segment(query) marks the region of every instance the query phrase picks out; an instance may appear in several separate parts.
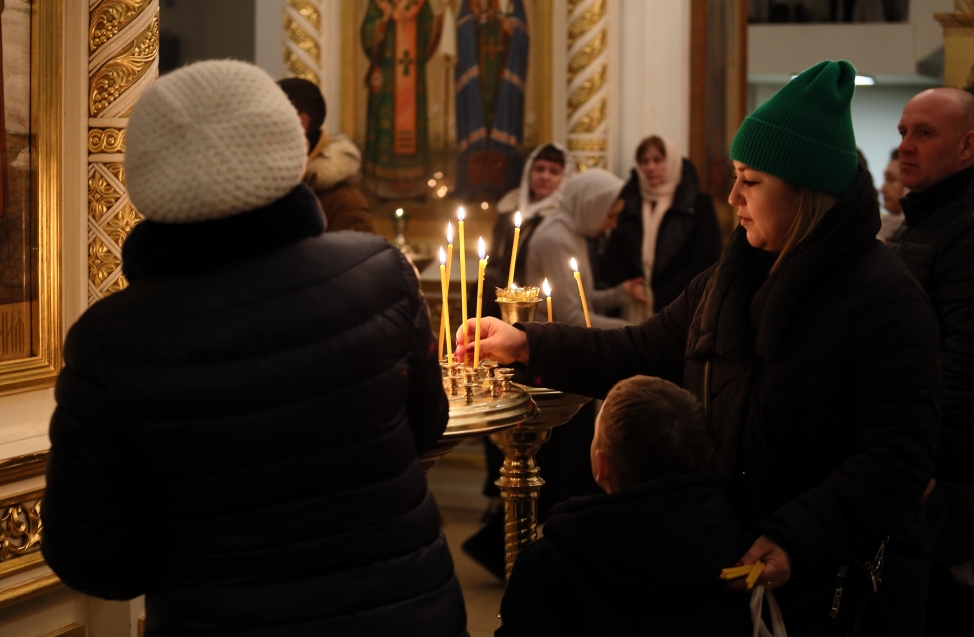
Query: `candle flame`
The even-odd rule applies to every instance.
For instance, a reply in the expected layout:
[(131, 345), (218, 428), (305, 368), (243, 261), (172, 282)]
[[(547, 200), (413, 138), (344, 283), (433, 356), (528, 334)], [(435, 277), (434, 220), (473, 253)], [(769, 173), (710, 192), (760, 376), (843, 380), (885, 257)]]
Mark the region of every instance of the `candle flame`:
[(398, 208), (395, 213), (397, 217), (399, 217), (403, 216), (404, 212), (402, 208)]
[(514, 219), (514, 224), (516, 228), (520, 228), (522, 221), (521, 213), (518, 210), (515, 214)]
[(547, 279), (545, 277), (542, 287), (546, 297), (550, 297), (551, 295), (551, 288), (549, 284)]
[(459, 207), (457, 215), (458, 216), (458, 220), (462, 222), (465, 218), (465, 212), (463, 208), (464, 207)]
[(448, 244), (453, 245), (453, 231), (452, 222), (448, 222), (446, 233), (447, 240)]
[(480, 259), (486, 259), (486, 252), (485, 243), (482, 237), (480, 237), (478, 243), (478, 252)]
[(439, 248), (439, 261), (441, 265), (445, 265), (446, 263), (446, 253), (442, 245)]
[(570, 263), (571, 268), (574, 272), (578, 272), (578, 265), (576, 260), (573, 256), (573, 258), (571, 258)]

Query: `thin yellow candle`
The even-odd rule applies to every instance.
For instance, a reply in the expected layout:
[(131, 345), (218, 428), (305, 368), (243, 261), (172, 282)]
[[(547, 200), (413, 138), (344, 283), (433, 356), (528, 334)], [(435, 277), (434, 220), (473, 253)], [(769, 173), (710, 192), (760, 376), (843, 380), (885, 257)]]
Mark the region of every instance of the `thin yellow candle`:
[[(441, 246), (439, 250), (441, 279), (443, 311), (442, 318), (442, 323), (444, 327), (441, 331), (441, 335), (449, 335), (448, 338), (452, 338), (452, 332), (450, 331), (448, 306), (449, 286), (449, 279), (447, 263), (448, 263), (446, 254)], [(451, 362), (452, 348), (447, 339), (446, 346), (446, 354), (448, 358), (448, 362)]]
[(463, 340), (463, 364), (466, 364), (467, 360), (466, 350), (468, 343), (468, 333), (466, 325), (467, 321), (467, 284), (465, 258), (464, 225), (465, 211), (461, 206), (458, 211), (458, 232), (460, 259), (461, 299), (461, 321)]
[(552, 311), (551, 288), (546, 278), (545, 277), (542, 288), (546, 296), (547, 308), (547, 314), (548, 322), (553, 322)]
[[(453, 251), (453, 233), (452, 222), (448, 222), (446, 234), (448, 244), (447, 249), (446, 271), (447, 291), (447, 298), (444, 303), (443, 310), (444, 317), (441, 323), (449, 326), (449, 314), (448, 297), (452, 267)], [(449, 357), (449, 361), (452, 365), (452, 358), (455, 347), (454, 343), (450, 343), (454, 338), (453, 334), (446, 328), (445, 335), (445, 340), (447, 347), (447, 353)]]
[(586, 327), (591, 327), (590, 317), (582, 281), (576, 259), (573, 257), (570, 261), (570, 265), (574, 273), (574, 277), (576, 280), (585, 317)]
[(475, 341), (474, 356), (474, 361), (473, 365), (475, 368), (479, 366), (480, 358), (480, 348), (482, 309), (483, 285), (485, 270), (487, 263), (487, 259), (485, 251), (485, 244), (482, 236), (478, 243), (478, 252), (480, 259), (479, 263), (477, 300), (476, 311)]
[(515, 229), (510, 267), (509, 275), (508, 288), (512, 288), (518, 247), (521, 221), (521, 213), (517, 211), (514, 218)]

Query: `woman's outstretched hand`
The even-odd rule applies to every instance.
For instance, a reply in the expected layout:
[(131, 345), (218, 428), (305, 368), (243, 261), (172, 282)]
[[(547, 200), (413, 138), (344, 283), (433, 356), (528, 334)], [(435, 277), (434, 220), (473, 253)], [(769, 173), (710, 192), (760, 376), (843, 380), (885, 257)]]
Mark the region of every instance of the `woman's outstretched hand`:
[[(524, 332), (498, 319), (491, 317), (482, 318), (481, 332), (480, 353), (481, 360), (489, 359), (501, 364), (509, 364), (515, 362), (528, 363), (528, 341)], [(467, 357), (473, 359), (476, 319), (468, 319), (466, 326), (468, 336)], [(454, 357), (458, 362), (463, 359), (463, 325), (456, 332), (456, 348)]]
[(627, 294), (634, 300), (643, 305), (648, 305), (648, 300), (644, 285), (644, 279), (641, 277), (629, 280), (623, 283), (624, 288)]
[[(790, 578), (791, 572), (790, 558), (785, 550), (765, 536), (761, 535), (741, 559), (740, 565), (750, 565), (761, 559), (765, 566), (756, 584), (763, 584), (768, 589), (777, 589), (787, 583)], [(740, 578), (728, 584), (726, 589), (742, 592), (747, 592), (744, 578)]]

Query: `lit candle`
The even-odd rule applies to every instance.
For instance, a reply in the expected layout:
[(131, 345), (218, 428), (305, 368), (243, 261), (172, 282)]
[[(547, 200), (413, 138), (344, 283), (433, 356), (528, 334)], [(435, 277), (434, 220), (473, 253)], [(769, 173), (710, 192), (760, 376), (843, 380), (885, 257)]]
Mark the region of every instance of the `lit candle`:
[[(453, 251), (453, 233), (452, 222), (448, 222), (446, 233), (447, 241), (448, 242), (446, 260), (446, 276), (447, 296), (444, 302), (443, 311), (443, 318), (440, 324), (449, 325), (449, 314), (448, 297), (452, 267)], [(449, 358), (449, 364), (453, 363), (453, 354), (455, 350), (455, 344), (448, 342), (454, 339), (454, 337), (450, 330), (446, 328), (445, 335), (445, 340), (447, 347), (447, 354)]]
[(466, 325), (468, 313), (467, 312), (467, 284), (465, 258), (464, 225), (465, 211), (461, 206), (458, 211), (458, 232), (460, 259), (461, 299), (461, 322), (463, 338), (463, 364), (465, 365), (467, 361), (468, 332)]
[(545, 277), (542, 288), (546, 296), (547, 308), (547, 314), (548, 322), (553, 322), (552, 313), (551, 290), (550, 285)]
[(591, 323), (582, 281), (576, 259), (572, 258), (570, 262), (570, 266), (574, 272), (574, 276), (576, 280), (585, 317), (586, 327), (591, 327)]
[(514, 218), (515, 229), (509, 275), (508, 289), (512, 287), (516, 261), (519, 239), (521, 220), (521, 215), (519, 211), (517, 211)]
[(400, 208), (395, 211), (395, 216), (398, 218), (402, 218), (404, 214), (404, 209)]
[[(441, 281), (443, 310), (441, 323), (442, 327), (440, 334), (440, 349), (443, 350), (444, 340), (444, 335), (451, 335), (447, 337), (452, 339), (452, 334), (450, 330), (448, 306), (449, 286), (449, 278), (447, 266), (447, 255), (441, 245), (439, 250)], [(446, 340), (446, 354), (448, 362), (452, 364), (452, 359), (449, 357), (453, 354), (451, 344)]]
[(479, 366), (480, 358), (480, 342), (481, 332), (482, 310), (483, 285), (485, 270), (487, 263), (487, 258), (485, 252), (485, 244), (482, 236), (478, 243), (478, 253), (480, 258), (478, 276), (478, 286), (476, 312), (475, 341), (474, 358), (473, 364), (475, 368)]

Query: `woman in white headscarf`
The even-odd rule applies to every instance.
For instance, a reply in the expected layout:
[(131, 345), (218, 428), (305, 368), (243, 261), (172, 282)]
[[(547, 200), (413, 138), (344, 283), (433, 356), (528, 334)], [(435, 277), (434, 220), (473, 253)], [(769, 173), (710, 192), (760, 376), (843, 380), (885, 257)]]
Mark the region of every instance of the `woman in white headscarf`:
[(621, 196), (627, 204), (619, 216), (617, 229), (613, 231), (601, 252), (596, 268), (598, 288), (610, 288), (637, 277), (643, 277), (648, 304), (627, 304), (621, 315), (633, 322), (641, 322), (673, 301), (696, 276), (717, 261), (722, 251), (720, 232), (714, 207), (710, 197), (700, 191), (696, 169), (669, 139), (655, 135), (646, 138), (637, 146), (635, 166)]
[[(561, 206), (556, 214), (547, 216), (534, 233), (533, 245), (527, 259), (526, 272), (529, 282), (542, 281), (547, 278), (553, 289), (552, 300), (554, 321), (579, 326), (585, 326), (584, 313), (574, 277), (569, 265), (571, 258), (576, 259), (588, 300), (592, 326), (605, 328), (627, 325), (627, 321), (606, 316), (607, 312), (619, 308), (628, 301), (638, 304), (646, 302), (641, 276), (622, 282), (609, 289), (596, 290), (586, 241), (615, 226), (617, 217), (625, 204), (619, 197), (625, 182), (613, 174), (601, 169), (592, 169), (578, 175), (566, 186)], [(539, 320), (546, 318), (539, 313)]]
[(515, 213), (520, 211), (522, 220), (517, 258), (515, 266), (515, 283), (522, 286), (540, 286), (541, 281), (526, 280), (525, 266), (533, 232), (545, 217), (559, 210), (566, 184), (575, 173), (575, 163), (565, 148), (559, 144), (552, 142), (538, 147), (530, 154), (525, 163), (520, 187), (506, 194), (497, 204), (499, 216), (493, 231), (492, 243), (489, 249), (490, 258), (486, 277), (498, 287), (506, 287), (508, 278), (515, 223)]

